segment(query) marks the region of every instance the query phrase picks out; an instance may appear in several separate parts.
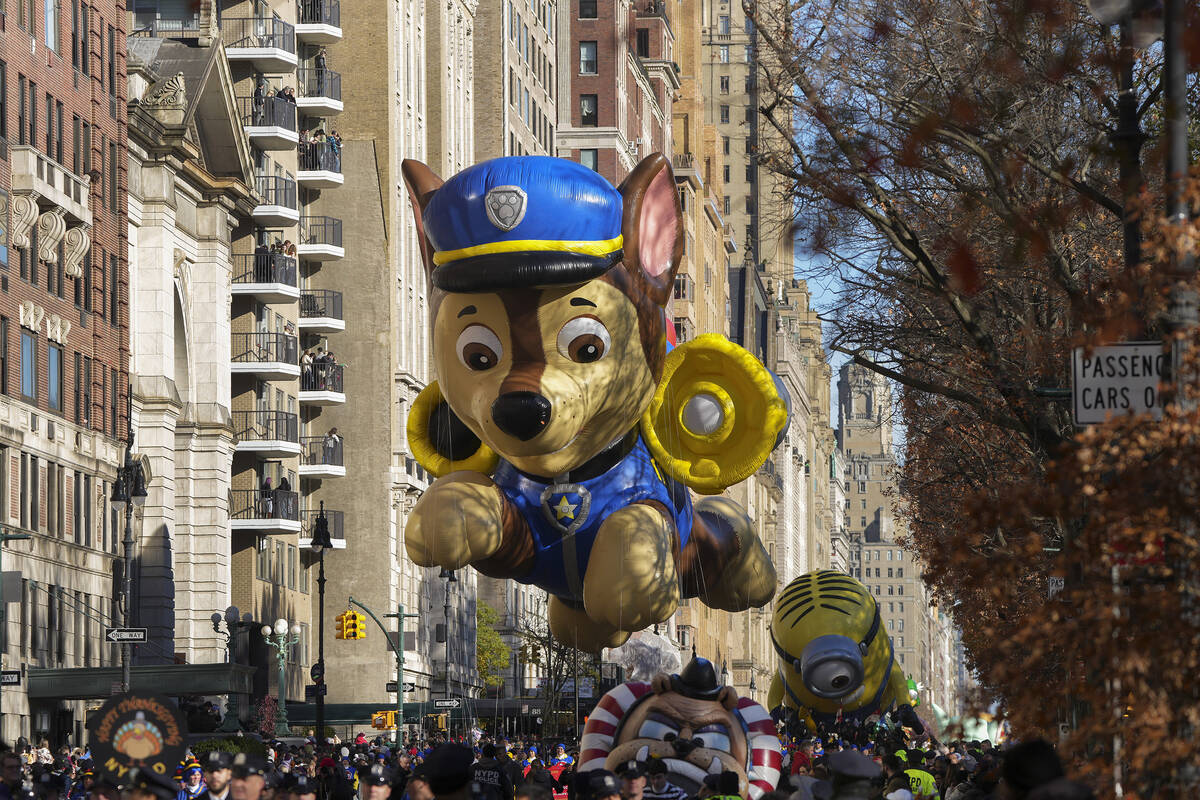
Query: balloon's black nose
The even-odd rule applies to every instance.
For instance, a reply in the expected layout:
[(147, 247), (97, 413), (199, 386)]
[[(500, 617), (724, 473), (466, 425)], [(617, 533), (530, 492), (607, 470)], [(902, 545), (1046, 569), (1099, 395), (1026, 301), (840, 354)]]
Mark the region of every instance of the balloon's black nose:
[(527, 441), (537, 436), (548, 424), (551, 414), (551, 403), (543, 396), (534, 392), (518, 391), (503, 394), (494, 401), (491, 411), (494, 422), (500, 430), (522, 441)]

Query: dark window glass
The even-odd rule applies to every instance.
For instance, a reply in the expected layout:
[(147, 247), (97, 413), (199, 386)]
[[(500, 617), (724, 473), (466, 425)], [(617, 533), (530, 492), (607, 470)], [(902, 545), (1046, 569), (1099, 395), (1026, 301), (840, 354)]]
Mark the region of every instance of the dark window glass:
[(636, 54), (642, 58), (650, 58), (650, 43), (649, 30), (645, 28), (640, 28), (636, 30)]
[(50, 409), (58, 412), (62, 412), (62, 349), (57, 345), (50, 343), (48, 347), (48, 389), (47, 396)]
[(598, 95), (594, 94), (583, 94), (580, 98), (580, 104), (581, 126), (598, 126)]
[(579, 7), (579, 18), (584, 19), (596, 19), (598, 15), (597, 0), (580, 0)]
[(7, 317), (0, 316), (0, 393), (8, 394), (8, 343), (9, 321)]
[(36, 393), (37, 345), (35, 335), (22, 329), (21, 334), (21, 391), (24, 398), (31, 401), (36, 401)]

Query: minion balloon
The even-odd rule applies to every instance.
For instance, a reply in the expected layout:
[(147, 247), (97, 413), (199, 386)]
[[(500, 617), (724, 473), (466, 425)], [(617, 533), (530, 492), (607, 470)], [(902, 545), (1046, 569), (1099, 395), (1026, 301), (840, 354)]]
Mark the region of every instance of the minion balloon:
[(848, 575), (824, 569), (799, 576), (784, 589), (776, 602), (772, 624), (772, 642), (781, 662), (769, 688), (768, 707), (784, 706), (797, 712), (813, 732), (819, 723), (831, 724), (846, 718), (860, 720), (895, 707), (901, 723), (919, 733), (925, 729), (913, 711), (905, 675), (895, 661), (892, 642), (882, 627), (878, 604), (865, 585)]
[(409, 557), (419, 565), (456, 569), (471, 563), (482, 574), (534, 584), (550, 593), (549, 622), (555, 636), (585, 651), (618, 646), (633, 632), (670, 618), (683, 597), (697, 597), (712, 607), (733, 611), (765, 605), (775, 592), (775, 571), (744, 510), (722, 497), (693, 501), (690, 491), (715, 495), (759, 469), (783, 435), (789, 414), (786, 391), (753, 355), (718, 335), (703, 336), (668, 351), (666, 311), (682, 256), (685, 229), (669, 159), (655, 153), (638, 164), (618, 189), (594, 171), (561, 158), (503, 157), (469, 167), (444, 182), (419, 161), (402, 164), (431, 288), (433, 364), (438, 378), (417, 397), (408, 416), (408, 441), (417, 460), (438, 479), (423, 493), (408, 518), (404, 539)]

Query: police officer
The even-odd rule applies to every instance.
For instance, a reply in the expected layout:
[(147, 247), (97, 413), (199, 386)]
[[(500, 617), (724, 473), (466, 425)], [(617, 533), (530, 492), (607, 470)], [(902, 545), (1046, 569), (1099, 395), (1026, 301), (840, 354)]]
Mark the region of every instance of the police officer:
[(466, 800), (471, 797), (472, 782), (470, 776), (471, 770), (474, 760), (474, 753), (470, 748), (454, 743), (444, 743), (429, 754), (424, 763), (426, 780), (435, 798), (439, 800)]
[(827, 756), (825, 762), (831, 773), (835, 800), (864, 800), (875, 795), (874, 781), (881, 775), (881, 768), (872, 760), (853, 750), (833, 752)]
[(488, 743), (483, 745), (481, 752), (482, 758), (471, 766), (470, 773), (471, 780), (477, 783), (480, 797), (490, 800), (507, 800), (513, 796), (514, 786), (507, 768), (496, 757), (496, 749), (494, 744)]
[(230, 782), (230, 793), (232, 800), (261, 800), (266, 781), (266, 776), (269, 771), (268, 764), (262, 756), (244, 752), (236, 755), (233, 761), (232, 772), (232, 778)]
[(386, 800), (390, 797), (395, 776), (394, 772), (381, 762), (372, 765), (361, 773), (359, 792), (360, 800)]
[(229, 753), (217, 750), (208, 752), (202, 762), (203, 776), (207, 789), (196, 800), (228, 800), (230, 792), (231, 770), (233, 758)]
[(613, 773), (607, 770), (600, 769), (576, 774), (576, 794), (579, 800), (617, 800), (621, 797), (622, 783)]
[(131, 800), (175, 800), (178, 790), (178, 786), (149, 769), (133, 768), (128, 774), (124, 787), (124, 793)]

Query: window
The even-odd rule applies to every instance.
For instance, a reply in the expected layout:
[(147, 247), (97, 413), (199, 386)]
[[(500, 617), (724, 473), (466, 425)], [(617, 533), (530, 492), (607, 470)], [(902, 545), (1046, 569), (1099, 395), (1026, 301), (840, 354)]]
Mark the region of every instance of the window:
[(119, 322), (118, 308), (119, 304), (118, 269), (118, 257), (116, 253), (109, 254), (110, 302), (110, 316), (109, 321), (111, 325), (118, 326)]
[(307, 594), (310, 592), (310, 565), (305, 563), (302, 561), (299, 568), (299, 588), (302, 593)]
[(274, 563), (275, 569), (273, 575), (273, 581), (280, 586), (284, 585), (286, 576), (283, 571), (286, 569), (285, 558), (285, 543), (281, 541), (275, 541), (275, 546)]
[(28, 121), (28, 139), (25, 143), (36, 147), (37, 137), (37, 88), (36, 84), (33, 80), (29, 80), (28, 84), (29, 90), (28, 102), (29, 106)]
[(598, 170), (598, 149), (582, 149), (580, 152), (580, 164), (593, 170)]
[(888, 568), (887, 571), (887, 577), (891, 578), (894, 577), (893, 574), (893, 568)]
[(0, 60), (0, 138), (7, 138), (8, 134), (7, 123), (7, 90), (6, 67), (6, 63)]
[(8, 339), (9, 321), (7, 317), (0, 316), (0, 393), (8, 395), (8, 350), (9, 344)]
[(35, 335), (22, 329), (21, 334), (21, 392), (24, 399), (31, 401), (36, 401), (36, 355), (37, 351)]
[[(730, 121), (730, 107), (727, 105), (720, 105), (719, 110), (719, 118), (721, 124), (728, 124)], [(728, 165), (725, 166), (728, 170)]]
[(719, 90), (721, 94), (728, 94), (730, 89), (730, 80), (728, 75), (719, 76)]
[(116, 60), (115, 54), (116, 46), (115, 28), (110, 24), (107, 29), (107, 50), (108, 62), (107, 66), (108, 88), (108, 92), (110, 96), (110, 115), (116, 116), (115, 100), (117, 96), (117, 83)]
[(59, 47), (59, 9), (58, 0), (43, 0), (43, 31), (45, 47), (57, 51)]
[(297, 561), (298, 551), (296, 546), (288, 544), (287, 553), (287, 584), (289, 589), (295, 589), (297, 581)]
[(270, 579), (270, 552), (269, 541), (259, 542), (256, 561), (256, 578), (265, 581)]
[(745, 122), (753, 122), (755, 118), (756, 111), (755, 107), (751, 105), (747, 105), (745, 108)]
[(110, 410), (111, 422), (111, 433), (115, 437), (119, 435), (118, 421), (119, 393), (119, 385), (118, 374), (115, 368), (110, 370), (111, 380)]
[(725, 64), (730, 63), (729, 45), (722, 45), (719, 49), (719, 62)]
[(48, 356), (47, 360), (48, 372), (48, 387), (47, 396), (50, 409), (61, 413), (63, 409), (62, 400), (62, 348), (56, 344), (48, 343)]
[(48, 157), (53, 158), (54, 152), (54, 98), (48, 91), (45, 96), (45, 117), (46, 121), (45, 140), (45, 147), (44, 151)]
[(18, 143), (23, 145), (27, 143), (27, 91), (26, 80), (24, 76), (19, 74), (18, 111)]
[(92, 401), (92, 382), (93, 378), (92, 365), (92, 359), (85, 356), (83, 360), (84, 363), (83, 374), (79, 379), (82, 384), (82, 409), (81, 407), (82, 424), (86, 426), (90, 424), (91, 419)]
[(636, 31), (636, 39), (635, 44), (637, 56), (641, 58), (650, 58), (650, 43), (649, 30), (645, 28), (638, 28)]
[(88, 40), (88, 17), (89, 9), (84, 0), (72, 0), (72, 61), (74, 68), (84, 75), (90, 75)]
[(896, 574), (897, 578), (903, 578), (903, 568), (897, 568), (896, 570)]
[(890, 548), (888, 551), (887, 549), (887, 560), (891, 561), (892, 559), (893, 561), (893, 552)]
[(579, 19), (598, 19), (597, 0), (580, 0), (579, 7)]
[(579, 45), (580, 63), (580, 74), (597, 74), (598, 70), (597, 53), (597, 41), (581, 41)]
[[(81, 423), (81, 406), (82, 372), (82, 355), (77, 351), (74, 355), (74, 374), (75, 378), (73, 386), (73, 399), (74, 423)], [(78, 487), (79, 483), (77, 479), (75, 486)]]
[(730, 181), (730, 164), (723, 164), (723, 174), (724, 182), (727, 183)]
[(752, 62), (753, 49), (751, 45), (744, 45), (744, 62), (748, 63)]
[(889, 596), (893, 595), (894, 589), (893, 585), (888, 585), (887, 590), (888, 588), (888, 594)]
[(598, 126), (598, 95), (594, 94), (584, 94), (580, 96), (580, 117), (582, 126)]
[(116, 141), (109, 141), (109, 194), (108, 192), (109, 203), (108, 207), (110, 212), (114, 214), (118, 213), (119, 203), (118, 170), (119, 161), (117, 153), (118, 149)]
[(903, 585), (899, 585), (897, 588), (897, 594), (899, 595), (903, 595), (904, 593), (904, 589)]
[(730, 35), (730, 17), (727, 15), (720, 15), (718, 21), (718, 33), (722, 35)]
[[(904, 628), (904, 620), (899, 618), (898, 623), (898, 630), (903, 632)], [(903, 644), (900, 645), (903, 646)]]
[(867, 491), (866, 486), (866, 482), (862, 481), (858, 481), (858, 490), (860, 493), (864, 493)]
[(889, 631), (895, 630), (894, 629), (894, 620), (889, 618), (887, 621), (887, 627)]
[(729, 136), (724, 136), (722, 141), (723, 153), (728, 156), (731, 152), (731, 141)]
[(723, 197), (723, 214), (728, 216), (731, 212), (731, 198), (727, 195)]

